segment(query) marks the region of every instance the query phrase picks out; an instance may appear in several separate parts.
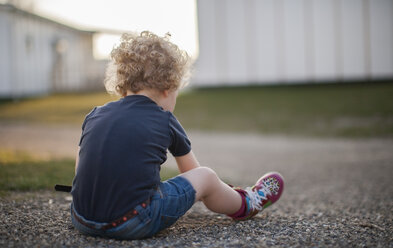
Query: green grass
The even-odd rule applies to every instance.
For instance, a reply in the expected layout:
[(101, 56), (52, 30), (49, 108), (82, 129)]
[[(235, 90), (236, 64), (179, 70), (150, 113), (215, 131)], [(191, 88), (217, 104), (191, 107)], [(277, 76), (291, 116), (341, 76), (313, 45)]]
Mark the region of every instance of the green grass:
[[(175, 112), (176, 115), (186, 129), (194, 129), (214, 131), (249, 132), (255, 132), (267, 134), (302, 135), (308, 136), (359, 137), (384, 137), (393, 135), (393, 83), (345, 83), (339, 84), (254, 87), (241, 87), (206, 89), (193, 90), (180, 94)], [(18, 102), (0, 102), (0, 122), (12, 122), (58, 124), (70, 124), (81, 125), (85, 115), (94, 107), (116, 99), (104, 93), (93, 93), (89, 94), (73, 94), (55, 95), (42, 98), (22, 100)]]
[(5, 122), (41, 123), (52, 124), (76, 124), (80, 125), (83, 122), (85, 115), (89, 113), (93, 107), (105, 104), (106, 102), (115, 100), (119, 98), (111, 96), (104, 92), (72, 94), (58, 94), (40, 98), (35, 98), (16, 101), (15, 102), (9, 101), (0, 103), (0, 121)]
[(256, 132), (268, 134), (300, 135), (313, 136), (358, 137), (393, 136), (393, 83), (365, 83), (363, 84), (343, 84), (259, 87), (214, 89), (206, 89), (194, 91), (179, 97), (175, 112), (185, 128), (241, 132)]
[[(15, 191), (30, 191), (47, 189), (53, 190), (55, 184), (71, 185), (74, 175), (74, 169), (75, 161), (70, 159), (64, 160), (44, 160), (27, 153), (0, 150), (0, 195), (4, 195), (4, 192)], [(163, 167), (161, 171), (161, 177), (163, 181), (174, 176), (177, 175), (177, 171)]]

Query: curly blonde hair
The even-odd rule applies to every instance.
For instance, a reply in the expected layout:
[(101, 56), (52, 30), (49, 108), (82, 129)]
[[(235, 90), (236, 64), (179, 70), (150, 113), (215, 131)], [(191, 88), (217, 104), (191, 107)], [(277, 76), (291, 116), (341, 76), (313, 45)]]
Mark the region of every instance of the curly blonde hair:
[(169, 90), (175, 90), (184, 86), (189, 78), (190, 70), (190, 58), (186, 52), (177, 48), (179, 47), (169, 41), (170, 34), (166, 34), (164, 37), (160, 37), (149, 31), (144, 31), (139, 34), (128, 34), (126, 33), (121, 36), (121, 43), (111, 51), (111, 61), (107, 67), (105, 81), (105, 88), (109, 93), (123, 96), (127, 95), (127, 90), (136, 93), (144, 89), (156, 89), (160, 91)]

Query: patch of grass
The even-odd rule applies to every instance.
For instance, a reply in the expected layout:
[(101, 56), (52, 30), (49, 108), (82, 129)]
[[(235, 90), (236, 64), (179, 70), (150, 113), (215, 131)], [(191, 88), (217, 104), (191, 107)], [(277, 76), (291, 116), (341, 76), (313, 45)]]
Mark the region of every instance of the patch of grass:
[(49, 189), (53, 189), (55, 184), (65, 184), (69, 185), (72, 183), (73, 173), (73, 161), (67, 160), (62, 161), (29, 162), (18, 163), (0, 164), (1, 179), (0, 184), (0, 190), (19, 190), (24, 191), (28, 190)]
[[(393, 137), (393, 82), (386, 83), (353, 83), (331, 84), (288, 85), (249, 87), (213, 88), (192, 90), (179, 95), (175, 111), (176, 115), (186, 130), (191, 129), (238, 132), (257, 132), (265, 134), (348, 137)], [(103, 92), (102, 93), (53, 95), (48, 97), (22, 100), (18, 102), (7, 102), (0, 103), (0, 122), (10, 122), (64, 124), (72, 124), (81, 125), (85, 116), (94, 107), (116, 99)]]
[(174, 169), (173, 169), (163, 166), (162, 168), (161, 166), (160, 176), (162, 181), (164, 181), (174, 177), (178, 175), (179, 175), (179, 171)]
[(118, 98), (111, 96), (104, 92), (96, 92), (94, 93), (72, 94), (58, 94), (40, 98), (35, 98), (16, 101), (7, 101), (0, 104), (0, 121), (5, 122), (43, 123), (56, 124), (76, 124), (80, 125), (83, 121), (86, 114), (90, 112), (94, 106), (98, 106), (103, 105), (107, 102), (118, 99)]
[(27, 153), (7, 151), (2, 150), (0, 153), (0, 190), (4, 191), (15, 190), (27, 191), (28, 190), (53, 189), (55, 184), (64, 184), (71, 185), (74, 174), (74, 166), (75, 162), (72, 160), (44, 160), (33, 156)]
[[(71, 185), (74, 175), (74, 169), (75, 161), (70, 159), (64, 160), (44, 160), (27, 153), (0, 150), (0, 196), (4, 194), (4, 192), (11, 191), (31, 191), (44, 189), (53, 190), (55, 184)], [(177, 171), (164, 167), (161, 171), (161, 175), (162, 181), (177, 175)]]
[(240, 87), (196, 90), (180, 96), (176, 108), (175, 113), (184, 126), (188, 128), (242, 132), (253, 132), (295, 135), (320, 136), (359, 137), (384, 136), (393, 136), (393, 83), (357, 83), (355, 84), (335, 84), (255, 87)]

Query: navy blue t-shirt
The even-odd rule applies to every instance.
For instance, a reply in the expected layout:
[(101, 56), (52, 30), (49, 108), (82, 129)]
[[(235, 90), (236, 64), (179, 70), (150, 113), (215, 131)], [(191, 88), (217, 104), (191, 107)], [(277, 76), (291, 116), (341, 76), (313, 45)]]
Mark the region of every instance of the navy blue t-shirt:
[(89, 220), (101, 222), (110, 222), (120, 217), (151, 197), (160, 182), (160, 166), (167, 160), (167, 149), (171, 152), (173, 156), (180, 156), (188, 154), (191, 149), (191, 145), (183, 128), (172, 113), (164, 110), (148, 97), (140, 95), (130, 95), (121, 99), (93, 109), (86, 117), (82, 127), (82, 133), (80, 141), (79, 163), (72, 187), (73, 202), (76, 212)]

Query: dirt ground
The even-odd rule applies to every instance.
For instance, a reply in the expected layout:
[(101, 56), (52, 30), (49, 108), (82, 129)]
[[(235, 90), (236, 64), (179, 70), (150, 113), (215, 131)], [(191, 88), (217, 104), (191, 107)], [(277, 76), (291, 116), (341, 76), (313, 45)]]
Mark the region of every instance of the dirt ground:
[[(288, 183), (295, 181), (298, 176), (312, 175), (308, 180), (318, 181), (320, 176), (340, 174), (347, 169), (354, 167), (370, 166), (369, 170), (376, 170), (381, 166), (393, 166), (393, 139), (385, 139), (381, 138), (373, 139), (308, 138), (252, 134), (248, 133), (240, 134), (213, 132), (190, 131), (188, 134), (192, 143), (193, 150), (202, 166), (212, 167), (223, 179), (244, 185), (251, 184), (267, 171), (278, 171), (287, 176)], [(42, 125), (0, 124), (0, 149), (24, 151), (30, 152), (42, 157), (53, 158), (74, 158), (81, 132), (80, 127), (72, 126), (48, 126)], [(174, 159), (169, 154), (168, 161), (162, 166), (176, 167)], [(353, 173), (358, 173), (356, 169)]]
[[(217, 233), (205, 233), (210, 230), (234, 230), (241, 227), (244, 232), (250, 231), (245, 224), (229, 224), (218, 215), (209, 214), (199, 205), (186, 217), (165, 234), (164, 243), (159, 245), (168, 246), (179, 244), (178, 235), (185, 236), (182, 245), (200, 247), (212, 246), (221, 247), (272, 246), (354, 246), (393, 247), (393, 215), (393, 188), (390, 184), (393, 180), (393, 139), (370, 139), (307, 138), (250, 134), (237, 134), (191, 131), (189, 135), (192, 142), (193, 149), (201, 164), (213, 168), (226, 181), (239, 186), (247, 186), (252, 184), (264, 173), (272, 170), (280, 172), (285, 178), (285, 189), (281, 200), (265, 212), (268, 216), (260, 217), (250, 224), (254, 230), (249, 236), (252, 240), (239, 238), (232, 244), (230, 239), (225, 239), (227, 232), (222, 232), (223, 238), (217, 241)], [(47, 157), (74, 157), (80, 133), (80, 128), (67, 126), (59, 127), (0, 124), (0, 149), (14, 149), (33, 152)], [(207, 219), (221, 220), (211, 224), (203, 224), (203, 228), (199, 228), (197, 220), (192, 227), (195, 235), (202, 235), (198, 242), (194, 238), (187, 241), (189, 220), (195, 221), (198, 214)], [(12, 237), (4, 233), (0, 237), (7, 245)], [(141, 246), (158, 245), (152, 240), (136, 244)], [(175, 167), (174, 159), (168, 159), (166, 166)], [(23, 244), (23, 239), (18, 243), (14, 239), (13, 244)], [(4, 201), (4, 208), (11, 208)], [(91, 246), (97, 244), (86, 241)], [(125, 243), (116, 243), (119, 247)]]

